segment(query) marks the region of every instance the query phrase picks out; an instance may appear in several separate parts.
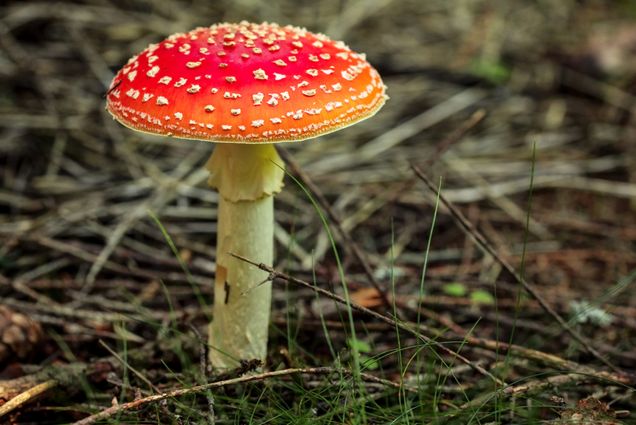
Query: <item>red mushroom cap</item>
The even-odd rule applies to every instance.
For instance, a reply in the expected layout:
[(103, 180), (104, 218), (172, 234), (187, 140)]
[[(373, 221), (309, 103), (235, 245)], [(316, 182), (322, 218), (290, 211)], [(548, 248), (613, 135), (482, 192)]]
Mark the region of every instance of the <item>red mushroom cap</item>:
[(297, 141), (318, 136), (358, 122), (375, 114), (386, 101), (385, 87), (378, 73), (365, 59), (363, 54), (354, 53), (342, 42), (333, 41), (321, 34), (314, 34), (302, 28), (265, 23), (257, 24), (242, 22), (238, 24), (225, 23), (172, 35), (160, 43), (151, 45), (132, 59), (116, 75), (107, 96), (107, 109), (121, 123), (136, 130), (182, 138), (226, 142), (274, 142)]

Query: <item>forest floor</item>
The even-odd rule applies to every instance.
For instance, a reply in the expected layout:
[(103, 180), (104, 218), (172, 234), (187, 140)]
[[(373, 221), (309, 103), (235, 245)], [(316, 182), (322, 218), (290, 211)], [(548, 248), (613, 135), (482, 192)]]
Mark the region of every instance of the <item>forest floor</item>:
[[(51, 2), (9, 1), (0, 5), (0, 421), (15, 424), (110, 423), (275, 423), (636, 424), (636, 60), (636, 8), (631, 1), (372, 0), (268, 1), (151, 1), (86, 0)], [(135, 53), (175, 32), (219, 22), (244, 20), (298, 25), (346, 42), (353, 50), (365, 52), (385, 81), (390, 99), (375, 117), (348, 129), (310, 141), (283, 146), (290, 174), (276, 204), (274, 291), (268, 361), (219, 375), (206, 364), (205, 336), (210, 318), (214, 272), (217, 193), (207, 187), (204, 165), (213, 147), (205, 142), (176, 143), (130, 131), (112, 120), (104, 108), (104, 95), (115, 72)], [(345, 282), (352, 300), (348, 305), (337, 300)], [(353, 369), (354, 352), (361, 356), (362, 374)], [(347, 309), (355, 319), (355, 336), (350, 331)]]

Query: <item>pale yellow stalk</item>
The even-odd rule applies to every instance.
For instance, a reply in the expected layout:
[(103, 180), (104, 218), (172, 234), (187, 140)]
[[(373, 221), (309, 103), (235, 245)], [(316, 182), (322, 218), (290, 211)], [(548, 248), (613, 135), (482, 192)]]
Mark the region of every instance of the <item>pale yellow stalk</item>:
[(218, 189), (220, 195), (219, 200), (216, 249), (217, 263), (215, 285), (213, 319), (209, 329), (210, 361), (215, 368), (226, 369), (238, 366), (241, 360), (266, 359), (268, 331), (271, 303), (271, 283), (267, 281), (267, 273), (230, 255), (232, 252), (257, 262), (272, 265), (274, 256), (274, 223), (273, 196), (282, 189), (284, 173), (281, 160), (272, 144), (230, 144), (217, 145), (206, 167), (210, 172), (209, 185)]

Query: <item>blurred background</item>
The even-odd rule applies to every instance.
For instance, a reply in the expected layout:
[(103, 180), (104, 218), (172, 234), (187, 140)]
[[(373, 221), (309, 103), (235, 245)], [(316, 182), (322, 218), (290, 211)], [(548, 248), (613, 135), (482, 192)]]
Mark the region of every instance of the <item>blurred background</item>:
[[(492, 258), (473, 243), (410, 168), (413, 164), (443, 188), (442, 192), (494, 246), (497, 252), (525, 275), (554, 308), (619, 368), (636, 368), (636, 121), (636, 3), (629, 0), (324, 0), (142, 1), (138, 0), (8, 1), (0, 5), (0, 298), (8, 321), (21, 312), (34, 321), (20, 332), (34, 336), (0, 350), (5, 378), (21, 375), (20, 364), (83, 361), (109, 354), (98, 342), (140, 344), (157, 339), (151, 349), (170, 360), (175, 350), (147, 321), (175, 320), (175, 326), (191, 336), (190, 323), (205, 333), (206, 314), (199, 307), (198, 291), (210, 303), (214, 269), (216, 193), (206, 187), (207, 173), (201, 169), (212, 149), (211, 143), (169, 140), (133, 132), (114, 122), (105, 110), (104, 94), (115, 72), (133, 55), (173, 33), (224, 21), (269, 21), (300, 26), (344, 41), (355, 51), (364, 52), (383, 77), (390, 99), (376, 116), (353, 127), (314, 140), (284, 146), (298, 167), (312, 180), (362, 252), (382, 290), (395, 284), (397, 299), (409, 306), (417, 299), (424, 264), (427, 307), (486, 338), (514, 338), (514, 342), (581, 361), (596, 361), (572, 341)], [(277, 201), (277, 269), (321, 283), (338, 293), (336, 262), (319, 214), (299, 186), (289, 178)], [(279, 287), (273, 311), (272, 362), (321, 364), (329, 354), (310, 319), (336, 313), (333, 303), (318, 301), (309, 290)], [(335, 232), (354, 300), (372, 308), (381, 304), (348, 241)], [(373, 350), (389, 349), (390, 343), (369, 329)], [(294, 344), (289, 345), (290, 319), (297, 319)], [(175, 243), (172, 249), (150, 211)], [(346, 340), (335, 331), (336, 347), (346, 347)]]

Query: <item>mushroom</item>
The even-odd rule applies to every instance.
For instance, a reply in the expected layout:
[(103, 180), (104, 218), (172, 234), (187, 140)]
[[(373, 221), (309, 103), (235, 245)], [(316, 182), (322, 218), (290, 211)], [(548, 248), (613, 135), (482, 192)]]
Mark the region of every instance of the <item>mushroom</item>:
[(209, 184), (219, 192), (213, 319), (209, 329), (210, 359), (213, 366), (224, 369), (237, 366), (241, 360), (265, 359), (271, 299), (271, 284), (266, 273), (232, 256), (236, 254), (270, 266), (273, 262), (273, 197), (283, 187), (284, 167), (273, 143), (300, 141), (338, 130), (374, 115), (386, 101), (385, 87), (377, 71), (365, 60), (365, 56), (351, 51), (345, 44), (297, 27), (241, 22), (237, 24), (224, 23), (172, 35), (160, 43), (151, 45), (128, 62), (115, 76), (107, 96), (107, 109), (119, 122), (135, 130), (184, 139), (218, 142), (206, 166), (210, 173)]

